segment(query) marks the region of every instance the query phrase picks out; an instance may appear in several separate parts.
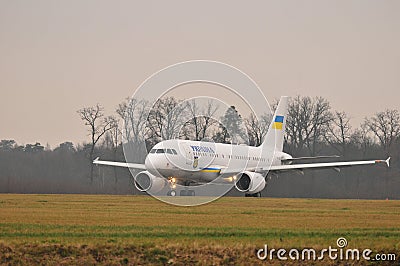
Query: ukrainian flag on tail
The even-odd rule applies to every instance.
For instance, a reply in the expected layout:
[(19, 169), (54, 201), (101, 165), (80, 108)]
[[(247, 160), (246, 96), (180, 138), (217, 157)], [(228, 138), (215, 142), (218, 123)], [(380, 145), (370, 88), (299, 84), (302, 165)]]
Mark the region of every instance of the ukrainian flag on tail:
[(281, 152), (283, 149), (284, 137), (286, 121), (286, 118), (288, 106), (288, 96), (282, 96), (277, 107), (271, 122), (267, 133), (265, 137), (262, 145), (264, 150), (265, 148), (269, 152), (272, 150)]
[(282, 130), (284, 118), (284, 116), (279, 116), (278, 114), (275, 118), (272, 128), (275, 129)]

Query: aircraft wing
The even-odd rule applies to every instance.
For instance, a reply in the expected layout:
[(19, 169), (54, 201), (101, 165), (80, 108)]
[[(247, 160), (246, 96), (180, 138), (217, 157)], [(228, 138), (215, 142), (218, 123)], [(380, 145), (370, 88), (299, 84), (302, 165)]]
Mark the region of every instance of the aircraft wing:
[(285, 165), (281, 165), (273, 166), (261, 169), (264, 171), (284, 171), (295, 170), (316, 169), (322, 169), (331, 168), (336, 169), (344, 167), (354, 166), (361, 165), (370, 165), (380, 163), (385, 163), (389, 168), (389, 166), (390, 156), (388, 159), (384, 160), (378, 160), (358, 161), (338, 162), (316, 163), (301, 164)]
[(339, 158), (341, 156), (335, 155), (331, 155), (329, 156), (321, 156), (305, 157), (301, 157), (289, 158), (285, 158), (281, 160), (283, 161), (287, 161), (291, 162), (289, 161), (306, 160), (323, 159), (335, 158)]
[(141, 169), (146, 170), (146, 168), (144, 164), (129, 163), (123, 162), (105, 161), (103, 161), (99, 160), (99, 157), (92, 162), (95, 164), (101, 165), (105, 165), (121, 167), (130, 168)]
[[(268, 167), (259, 168), (245, 168), (246, 171), (263, 172), (272, 171), (270, 172), (292, 171), (290, 170), (296, 171), (294, 170), (300, 171), (308, 169), (339, 169), (343, 167), (357, 166), (364, 165), (371, 165), (381, 163), (385, 163), (389, 167), (390, 156), (387, 160), (378, 160), (356, 161), (338, 162), (316, 163), (299, 164), (287, 165), (276, 165)], [(224, 174), (228, 175), (231, 174), (235, 174), (243, 171), (243, 169), (239, 170), (240, 169), (232, 169), (226, 168), (221, 170), (220, 174)]]

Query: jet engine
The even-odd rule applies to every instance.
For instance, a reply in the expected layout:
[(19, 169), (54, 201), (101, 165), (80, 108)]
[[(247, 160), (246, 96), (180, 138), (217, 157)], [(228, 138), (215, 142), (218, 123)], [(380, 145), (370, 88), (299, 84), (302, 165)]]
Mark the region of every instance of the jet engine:
[(260, 192), (265, 188), (266, 184), (265, 178), (260, 174), (258, 173), (246, 171), (242, 173), (237, 176), (240, 176), (236, 183), (235, 182), (235, 186), (240, 192), (244, 192), (248, 194), (254, 194)]
[(167, 185), (167, 181), (163, 178), (159, 177), (153, 175), (147, 171), (142, 171), (137, 174), (134, 178), (134, 183), (136, 188), (140, 191), (150, 193), (156, 193), (160, 191)]

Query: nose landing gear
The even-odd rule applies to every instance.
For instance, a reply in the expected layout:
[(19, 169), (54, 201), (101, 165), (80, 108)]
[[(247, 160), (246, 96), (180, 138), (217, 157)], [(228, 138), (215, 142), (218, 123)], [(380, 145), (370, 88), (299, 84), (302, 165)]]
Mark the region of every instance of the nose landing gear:
[(168, 190), (167, 196), (176, 196), (176, 194), (177, 194), (175, 190), (170, 190), (169, 192)]

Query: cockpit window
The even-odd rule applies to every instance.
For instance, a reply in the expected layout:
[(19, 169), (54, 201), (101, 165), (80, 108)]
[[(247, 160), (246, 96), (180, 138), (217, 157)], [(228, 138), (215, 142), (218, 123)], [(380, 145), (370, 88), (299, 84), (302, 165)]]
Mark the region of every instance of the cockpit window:
[(151, 149), (150, 153), (156, 153), (156, 149)]
[(172, 150), (170, 149), (166, 149), (167, 153), (169, 154), (173, 154)]
[(157, 149), (156, 153), (165, 153), (165, 150), (163, 149)]

